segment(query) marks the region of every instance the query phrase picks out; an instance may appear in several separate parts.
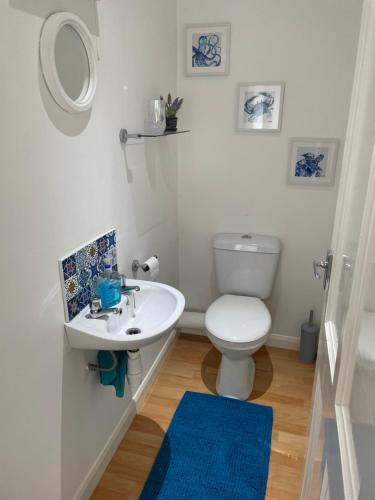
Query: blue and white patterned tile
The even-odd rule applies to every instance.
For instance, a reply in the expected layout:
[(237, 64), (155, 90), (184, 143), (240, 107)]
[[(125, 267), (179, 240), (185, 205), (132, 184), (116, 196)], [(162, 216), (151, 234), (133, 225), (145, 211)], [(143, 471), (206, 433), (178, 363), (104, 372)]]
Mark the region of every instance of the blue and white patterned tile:
[(77, 270), (81, 270), (87, 268), (89, 263), (87, 255), (87, 250), (85, 246), (84, 248), (79, 250), (75, 255), (76, 264)]
[(79, 297), (77, 296), (67, 301), (68, 319), (68, 321), (71, 321), (82, 309), (79, 302)]
[(97, 262), (98, 258), (98, 251), (97, 244), (96, 240), (85, 247), (87, 258), (89, 264), (94, 264)]
[(79, 288), (78, 277), (79, 276), (76, 275), (72, 276), (66, 280), (65, 281), (65, 288), (66, 298), (68, 301), (73, 298), (79, 293)]
[(89, 269), (85, 268), (78, 270), (78, 280), (80, 289), (84, 289), (90, 287), (91, 275), (91, 273)]
[(116, 247), (116, 231), (111, 231), (111, 232), (107, 234), (108, 242), (108, 248), (111, 248)]
[(89, 268), (91, 277), (91, 280), (93, 280), (98, 277), (101, 271), (100, 267), (98, 262), (94, 262), (96, 263), (91, 264)]
[(97, 240), (97, 246), (99, 255), (103, 255), (107, 253), (108, 247), (108, 239), (105, 235)]
[(65, 259), (64, 261), (63, 259), (62, 265), (64, 280), (65, 280), (76, 274), (76, 264), (75, 255), (73, 254)]
[(111, 231), (81, 248), (77, 251), (59, 262), (63, 294), (64, 305), (66, 316), (66, 321), (71, 321), (80, 311), (86, 307), (90, 300), (97, 292), (97, 279), (103, 269), (103, 260), (106, 255), (110, 256), (114, 270), (117, 270), (116, 239), (116, 231)]
[(96, 264), (96, 265), (100, 275), (104, 270), (104, 259), (106, 255), (107, 254), (102, 254), (104, 255), (99, 255)]
[(80, 310), (84, 309), (90, 302), (91, 298), (91, 293), (90, 288), (85, 288), (87, 289), (83, 289), (79, 294), (78, 297), (80, 308)]
[(116, 247), (111, 247), (108, 252), (108, 254), (110, 257), (113, 264), (114, 265), (118, 264), (117, 263), (117, 251)]
[(92, 299), (98, 296), (97, 284), (98, 280), (98, 275), (91, 280), (90, 287), (90, 293), (91, 297), (90, 298)]

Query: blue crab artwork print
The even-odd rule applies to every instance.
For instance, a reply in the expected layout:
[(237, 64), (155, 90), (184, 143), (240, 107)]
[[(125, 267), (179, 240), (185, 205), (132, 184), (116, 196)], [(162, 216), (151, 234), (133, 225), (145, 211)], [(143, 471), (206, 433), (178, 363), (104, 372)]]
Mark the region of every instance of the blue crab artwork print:
[(245, 95), (244, 109), (246, 121), (251, 122), (259, 121), (268, 122), (272, 122), (273, 112), (274, 97), (272, 93), (265, 91), (261, 92), (258, 92), (249, 96), (249, 94)]
[(222, 61), (221, 54), (221, 33), (209, 33), (205, 34), (193, 34), (192, 55), (192, 67), (219, 67)]
[(316, 155), (313, 153), (304, 153), (300, 155), (303, 158), (296, 162), (295, 169), (295, 177), (325, 177), (324, 172), (321, 164), (326, 156), (321, 153)]

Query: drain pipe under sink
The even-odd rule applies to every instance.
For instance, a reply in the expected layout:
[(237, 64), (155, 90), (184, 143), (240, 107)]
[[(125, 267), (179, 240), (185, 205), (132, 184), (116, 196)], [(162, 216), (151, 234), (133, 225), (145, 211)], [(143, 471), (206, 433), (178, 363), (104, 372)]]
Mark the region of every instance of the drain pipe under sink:
[[(126, 375), (130, 389), (132, 395), (134, 395), (141, 384), (143, 380), (143, 368), (142, 361), (139, 349), (133, 349), (131, 350), (127, 350), (128, 356), (127, 371)], [(118, 363), (117, 358), (114, 351), (109, 351), (113, 359), (113, 363), (111, 367), (107, 368), (100, 368), (97, 364), (93, 363), (88, 363), (87, 370), (93, 372), (109, 372), (113, 370), (117, 367)]]
[(131, 391), (132, 395), (134, 395), (141, 384), (143, 379), (143, 367), (140, 353), (140, 349), (133, 349), (128, 351), (128, 358), (127, 377), (128, 381)]
[(188, 333), (200, 335), (206, 335), (205, 324), (205, 312), (197, 312), (189, 311), (185, 310), (182, 315), (176, 327), (183, 332)]
[[(128, 349), (127, 353), (128, 353), (127, 377), (131, 392), (133, 396), (141, 384), (143, 379), (143, 368), (142, 361), (139, 349)], [(141, 329), (137, 328), (130, 328), (125, 332), (129, 335), (136, 335), (141, 333)]]

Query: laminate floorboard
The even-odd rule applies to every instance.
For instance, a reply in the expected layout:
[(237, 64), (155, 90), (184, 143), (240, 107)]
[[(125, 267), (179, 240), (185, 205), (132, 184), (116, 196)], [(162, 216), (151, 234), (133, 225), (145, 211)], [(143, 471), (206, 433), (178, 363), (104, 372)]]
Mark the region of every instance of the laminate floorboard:
[[(186, 390), (215, 394), (215, 382), (221, 355), (205, 337), (181, 334), (164, 364), (142, 408), (137, 415), (103, 475), (90, 500), (137, 500), (159, 449), (165, 433), (181, 398)], [(274, 420), (269, 475), (266, 500), (297, 500), (299, 496), (307, 437), (314, 370), (315, 365), (305, 365), (298, 360), (298, 352), (264, 346), (254, 356), (256, 364), (256, 373), (253, 392), (248, 400), (256, 403), (273, 406), (274, 412)]]

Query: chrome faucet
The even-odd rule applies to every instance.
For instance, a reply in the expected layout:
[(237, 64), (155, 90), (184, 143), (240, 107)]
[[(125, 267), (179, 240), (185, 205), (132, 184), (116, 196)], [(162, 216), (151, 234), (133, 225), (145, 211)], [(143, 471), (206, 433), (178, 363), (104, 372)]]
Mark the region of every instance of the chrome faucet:
[(135, 293), (133, 292), (139, 292), (141, 287), (137, 286), (126, 286), (126, 276), (123, 274), (121, 274), (121, 294), (126, 296), (127, 298), (127, 304), (128, 306), (130, 302), (129, 297), (132, 297), (133, 301), (133, 304), (131, 314), (132, 317), (135, 317), (136, 302)]
[(134, 292), (135, 291), (140, 291), (140, 287), (138, 286), (122, 286), (121, 289), (121, 293), (125, 295), (128, 295)]
[(89, 319), (99, 319), (110, 314), (117, 315), (121, 315), (122, 313), (122, 308), (118, 307), (102, 308), (101, 306), (101, 302), (99, 298), (94, 298), (90, 304), (90, 311), (88, 315), (86, 317)]
[(140, 287), (138, 286), (126, 286), (126, 276), (122, 274), (121, 275), (121, 293), (124, 295), (129, 295), (136, 291), (140, 291)]

